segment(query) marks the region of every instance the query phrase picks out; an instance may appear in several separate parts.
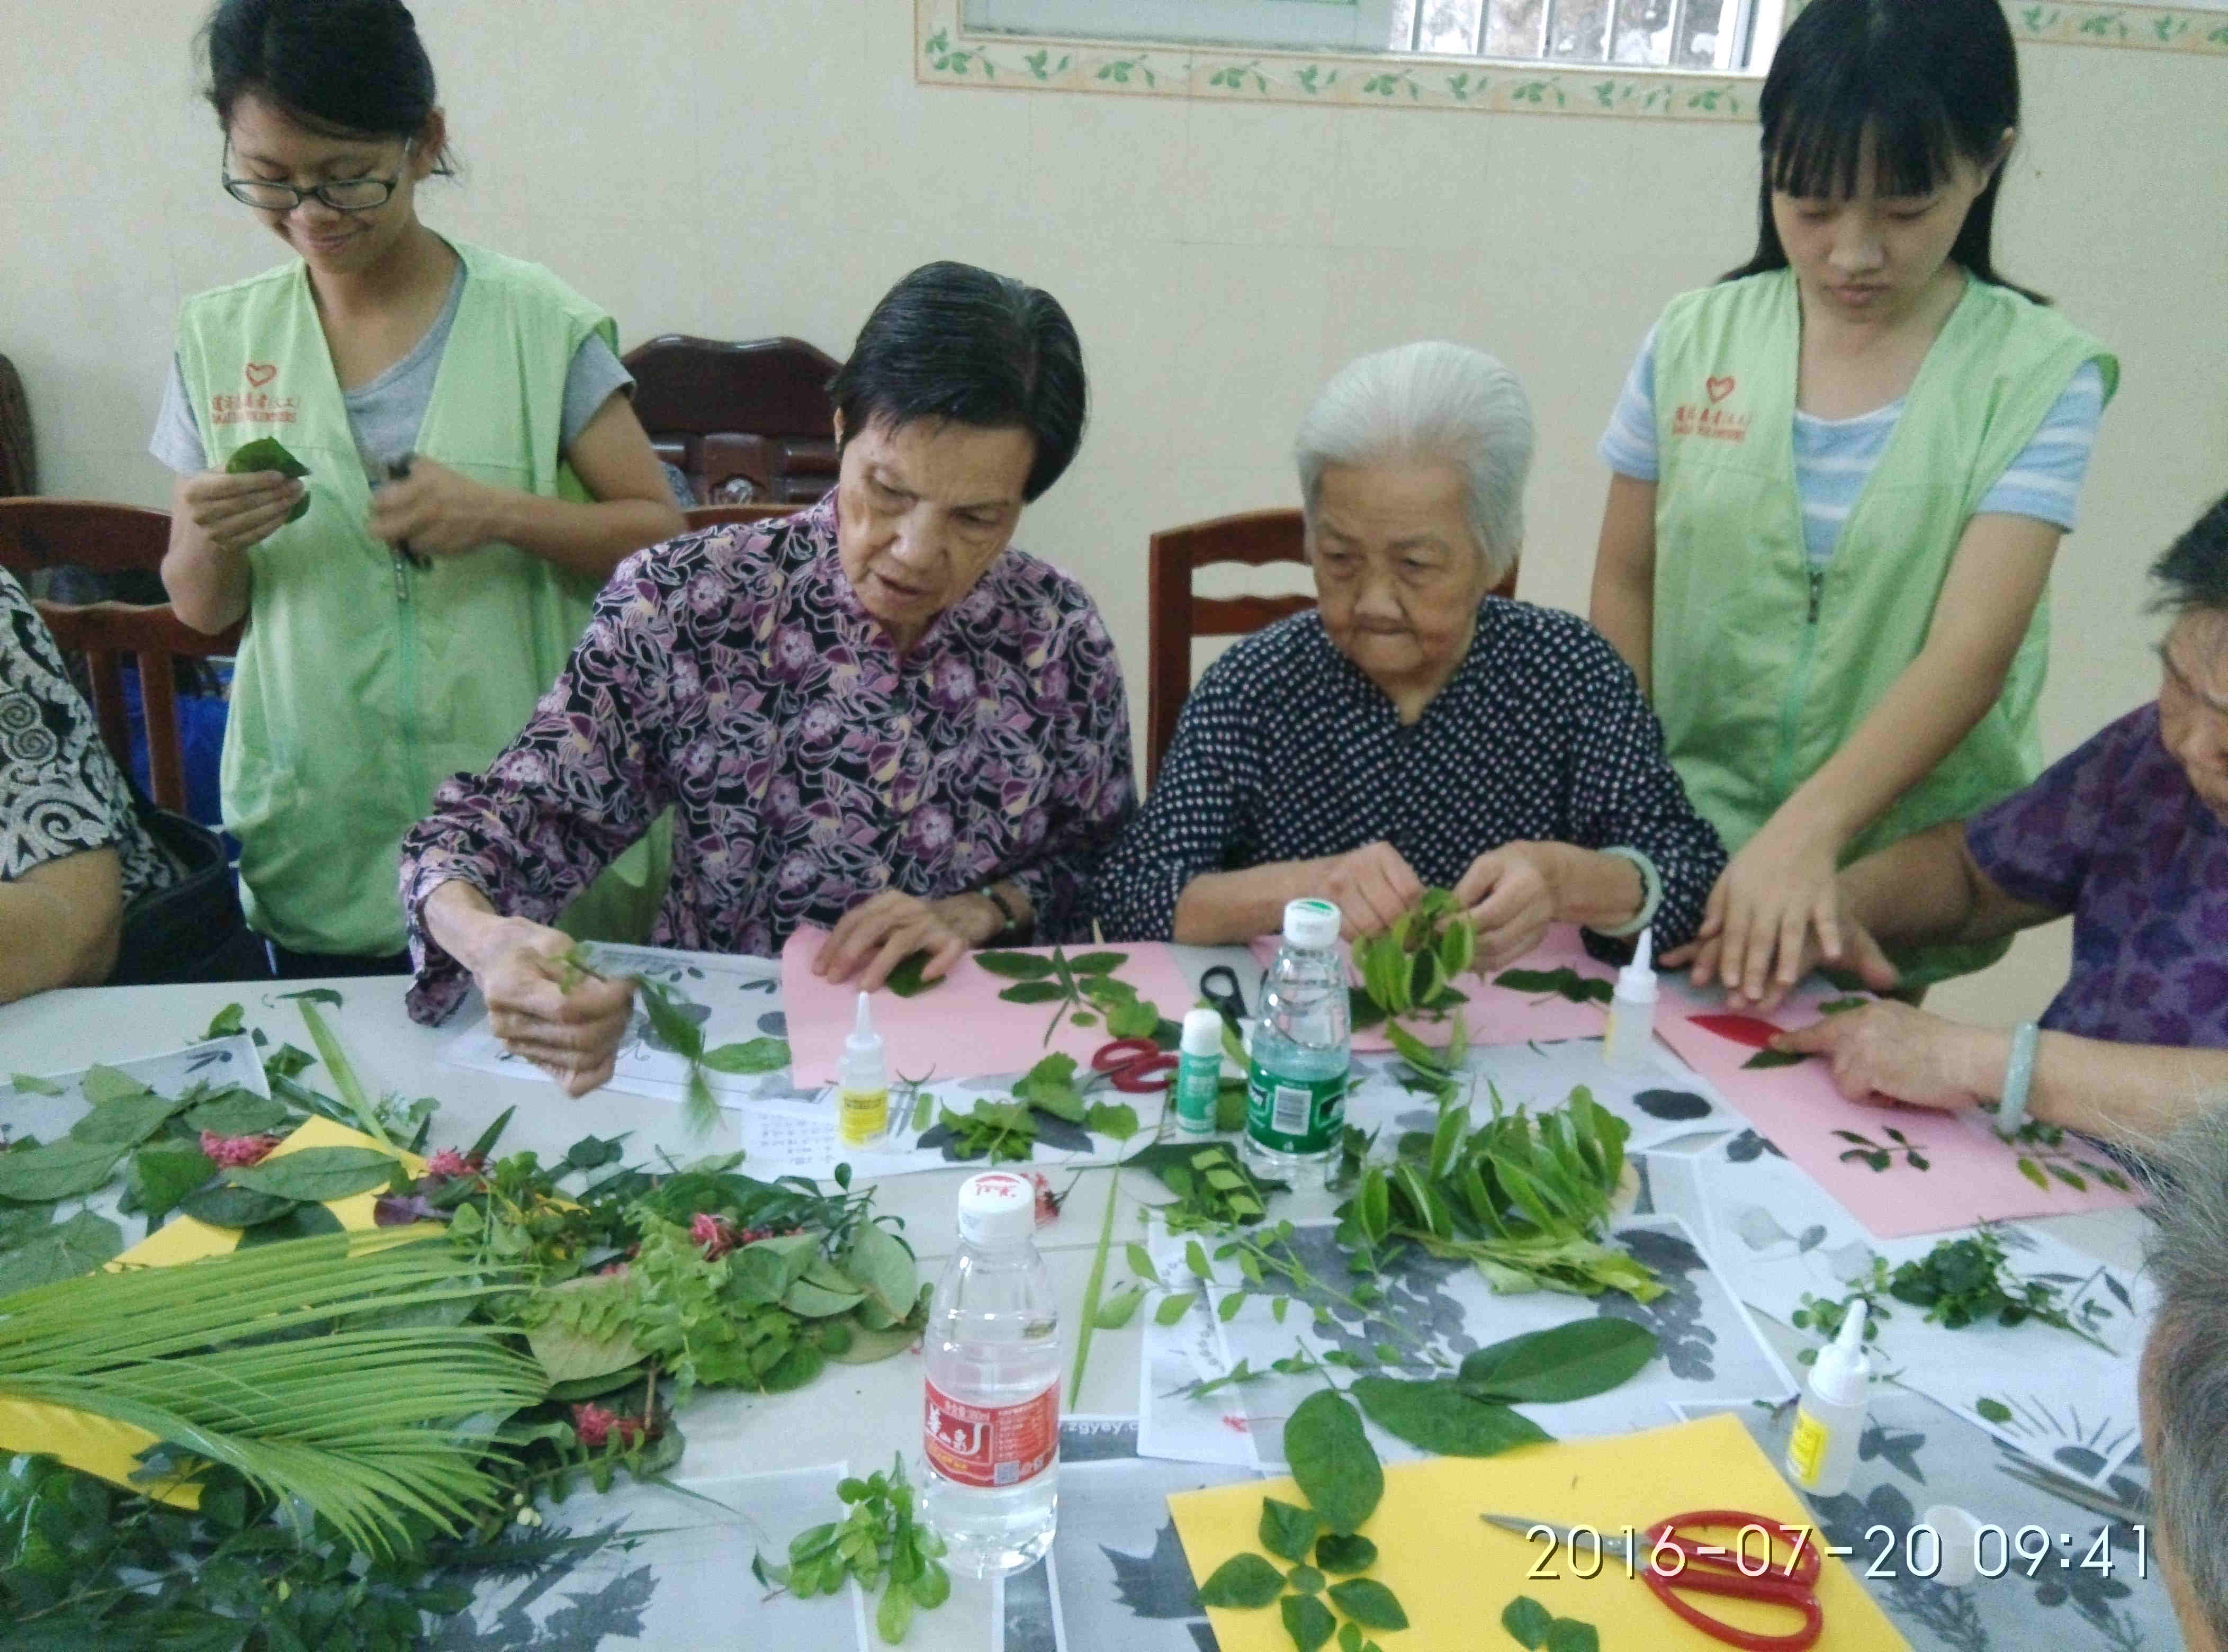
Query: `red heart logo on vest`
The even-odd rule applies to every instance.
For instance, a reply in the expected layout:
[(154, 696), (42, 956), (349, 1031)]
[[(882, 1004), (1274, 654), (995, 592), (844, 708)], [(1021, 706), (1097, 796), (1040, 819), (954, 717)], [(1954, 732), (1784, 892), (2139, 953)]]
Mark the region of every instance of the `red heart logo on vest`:
[(1711, 376), (1706, 381), (1706, 387), (1709, 401), (1713, 404), (1720, 402), (1732, 394), (1736, 387), (1737, 381), (1732, 375)]
[(277, 369), (274, 363), (248, 362), (246, 368), (246, 378), (250, 386), (259, 388), (269, 383), (275, 376)]

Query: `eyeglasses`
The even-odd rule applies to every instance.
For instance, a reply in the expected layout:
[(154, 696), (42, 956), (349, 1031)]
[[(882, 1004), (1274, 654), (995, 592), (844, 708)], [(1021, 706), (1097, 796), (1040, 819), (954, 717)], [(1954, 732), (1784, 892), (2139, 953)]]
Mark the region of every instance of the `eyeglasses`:
[(235, 200), (259, 209), (280, 213), (291, 212), (312, 195), (331, 209), (345, 212), (360, 212), (377, 208), (390, 199), (400, 182), (400, 176), (386, 179), (367, 177), (323, 183), (304, 190), (287, 183), (224, 175), (221, 181), (225, 190)]

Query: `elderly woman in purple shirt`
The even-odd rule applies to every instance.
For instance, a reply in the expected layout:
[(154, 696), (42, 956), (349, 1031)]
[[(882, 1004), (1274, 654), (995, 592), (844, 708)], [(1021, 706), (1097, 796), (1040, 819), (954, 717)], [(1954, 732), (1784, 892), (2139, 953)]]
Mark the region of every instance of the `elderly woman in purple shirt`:
[(874, 989), (904, 957), (925, 951), (932, 979), (972, 946), (1027, 937), (1066, 938), (1085, 925), (1091, 866), (1133, 809), (1126, 700), (1113, 644), (1079, 584), (1009, 544), (1022, 510), (1059, 477), (1079, 444), (1086, 393), (1079, 346), (1067, 316), (1051, 295), (979, 269), (945, 262), (915, 270), (878, 304), (833, 387), (841, 459), (836, 489), (813, 508), (778, 522), (693, 533), (636, 554), (614, 574), (571, 662), (525, 728), (482, 775), (452, 777), (404, 844), (401, 885), (418, 976), (409, 1008), (421, 1021), (440, 1019), (477, 980), (499, 1037), (579, 1094), (605, 1079), (630, 1010), (630, 986), (592, 980), (561, 986), (567, 938), (547, 925), (668, 807), (675, 813), (673, 879), (651, 938), (663, 946), (771, 955), (803, 924), (832, 926), (815, 965), (824, 976)]
[(2159, 697), (2114, 721), (2019, 793), (1963, 823), (1950, 823), (1858, 861), (1840, 874), (1841, 896), (1860, 926), (1855, 956), (1867, 983), (1885, 988), (1896, 981), (1881, 943), (1992, 939), (2071, 915), (2075, 928), (2070, 977), (2040, 1020), (2008, 1031), (1959, 1023), (1885, 1001), (1780, 1036), (1779, 1047), (1827, 1057), (1844, 1092), (1940, 1109), (1995, 1105), (2001, 1129), (2024, 1117), (2143, 1149), (2228, 1090), (2228, 497), (2222, 498), (2154, 567), (2171, 624), (2160, 650), (2164, 678)]

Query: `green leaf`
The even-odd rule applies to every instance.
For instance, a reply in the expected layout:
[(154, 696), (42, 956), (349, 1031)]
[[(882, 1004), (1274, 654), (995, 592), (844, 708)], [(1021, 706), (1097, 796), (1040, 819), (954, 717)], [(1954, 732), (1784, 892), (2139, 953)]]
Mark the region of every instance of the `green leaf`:
[(1862, 996), (1849, 996), (1836, 998), (1821, 1002), (1817, 1007), (1818, 1013), (1822, 1015), (1838, 1015), (1862, 1008), (1873, 1001)]
[(860, 1224), (841, 1262), (842, 1272), (858, 1287), (889, 1324), (909, 1317), (920, 1288), (916, 1258), (902, 1241), (887, 1228), (870, 1222)]
[(1301, 1594), (1284, 1598), (1280, 1603), (1280, 1614), (1285, 1629), (1298, 1652), (1316, 1652), (1329, 1642), (1336, 1624), (1329, 1610), (1310, 1594)]
[(1048, 957), (1031, 953), (1006, 951), (986, 951), (973, 953), (974, 963), (989, 973), (1010, 980), (1024, 982), (1040, 981), (1055, 974), (1055, 967)]
[(184, 1116), (185, 1125), (197, 1132), (206, 1130), (221, 1136), (256, 1135), (277, 1130), (286, 1123), (290, 1116), (284, 1104), (240, 1087), (234, 1087), (190, 1109)]
[(1373, 1422), (1398, 1437), (1439, 1455), (1481, 1457), (1550, 1439), (1551, 1436), (1521, 1414), (1502, 1405), (1476, 1399), (1445, 1380), (1415, 1381), (1380, 1377), (1359, 1377), (1350, 1391)]
[(1088, 952), (1069, 957), (1066, 960), (1071, 973), (1079, 976), (1108, 976), (1128, 961), (1128, 956), (1121, 952), (1107, 951)]
[(2040, 1166), (2034, 1159), (2022, 1156), (2017, 1161), (2017, 1168), (2021, 1175), (2039, 1188), (2048, 1190), (2049, 1180)]
[(701, 1059), (703, 1067), (732, 1075), (750, 1075), (777, 1072), (789, 1066), (792, 1055), (786, 1040), (760, 1036), (741, 1043), (727, 1044), (707, 1051)]
[(0, 1252), (0, 1300), (18, 1292), (90, 1272), (119, 1254), (124, 1245), (118, 1225), (89, 1211), (80, 1211), (67, 1220), (39, 1231), (34, 1239)]
[(240, 1034), (244, 1030), (244, 1008), (241, 1003), (235, 1002), (226, 1005), (212, 1017), (199, 1041), (207, 1041)]
[(125, 1150), (122, 1143), (68, 1138), (0, 1155), (0, 1198), (27, 1203), (45, 1203), (94, 1191), (106, 1183)]
[(1555, 1621), (1554, 1615), (1541, 1604), (1528, 1597), (1518, 1596), (1503, 1609), (1500, 1621), (1502, 1628), (1528, 1652), (1536, 1652), (1546, 1644), (1547, 1636)]
[(257, 1165), (228, 1169), (224, 1179), (234, 1186), (297, 1201), (323, 1202), (364, 1192), (386, 1184), (392, 1177), (398, 1162), (389, 1154), (375, 1148), (339, 1146), (307, 1149), (268, 1159)]
[(80, 1082), (80, 1092), (86, 1102), (96, 1108), (150, 1093), (149, 1086), (113, 1067), (95, 1064), (86, 1070)]
[(1382, 1467), (1367, 1438), (1360, 1414), (1347, 1399), (1333, 1391), (1318, 1391), (1302, 1401), (1288, 1419), (1284, 1432), (1285, 1452), (1291, 1474), (1319, 1518), (1334, 1532), (1352, 1533), (1367, 1521), (1384, 1494)]
[(216, 1174), (217, 1165), (196, 1147), (157, 1145), (143, 1148), (133, 1156), (128, 1182), (151, 1227), (158, 1223), (189, 1194), (206, 1184)]
[(1320, 1522), (1312, 1511), (1274, 1498), (1264, 1498), (1258, 1536), (1264, 1550), (1293, 1563), (1305, 1561), (1309, 1544), (1315, 1540)]
[(931, 949), (922, 949), (908, 955), (893, 967), (885, 983), (888, 990), (901, 998), (910, 999), (944, 983), (942, 976), (935, 980), (924, 979), (923, 970), (934, 955)]
[(1811, 1059), (1808, 1054), (1787, 1051), (1764, 1049), (1758, 1051), (1742, 1064), (1744, 1070), (1758, 1070), (1786, 1067), (1802, 1064)]
[(1149, 1252), (1142, 1244), (1131, 1240), (1125, 1245), (1125, 1255), (1133, 1273), (1156, 1285), (1162, 1284)]
[(1064, 989), (1054, 983), (1039, 980), (1025, 980), (1003, 990), (998, 995), (1002, 1001), (1028, 1005), (1036, 1005), (1064, 1001), (1067, 995)]
[(295, 1208), (298, 1201), (291, 1198), (221, 1183), (189, 1194), (180, 1201), (176, 1208), (185, 1214), (217, 1227), (246, 1228), (277, 1219)]
[(247, 442), (234, 451), (225, 467), (228, 474), (276, 472), (290, 478), (300, 478), (311, 473), (277, 438), (266, 436)]
[(1363, 1632), (1358, 1625), (1350, 1623), (1341, 1626), (1338, 1636), (1338, 1644), (1341, 1652), (1363, 1652)]
[(602, 1323), (592, 1311), (585, 1315), (577, 1311), (576, 1303), (605, 1302), (616, 1309), (630, 1293), (630, 1280), (621, 1276), (596, 1274), (569, 1279), (550, 1289), (549, 1299), (565, 1303), (576, 1311), (558, 1313), (525, 1333), (528, 1347), (552, 1384), (584, 1380), (624, 1370), (639, 1363), (644, 1356), (623, 1323), (611, 1335), (597, 1336), (579, 1327), (585, 1323)]
[(321, 1204), (300, 1203), (271, 1221), (247, 1227), (242, 1233), (238, 1248), (243, 1250), (260, 1245), (345, 1232), (337, 1216)]
[(1524, 1335), (1476, 1350), (1463, 1360), (1458, 1381), (1463, 1390), (1479, 1398), (1511, 1402), (1562, 1402), (1591, 1397), (1617, 1387), (1642, 1370), (1660, 1351), (1660, 1337), (1651, 1329), (1621, 1318), (1598, 1317), (1575, 1321), (1542, 1331)]
[(1312, 1566), (1300, 1563), (1290, 1568), (1287, 1574), (1287, 1581), (1290, 1587), (1303, 1593), (1312, 1595), (1322, 1592), (1327, 1581), (1322, 1572)]
[(10, 1082), (12, 1088), (22, 1094), (55, 1097), (66, 1094), (66, 1086), (51, 1079), (28, 1073), (17, 1073), (11, 1075)]
[(1098, 1103), (1091, 1105), (1085, 1115), (1085, 1127), (1092, 1132), (1124, 1140), (1136, 1134), (1141, 1127), (1135, 1107), (1126, 1104)]
[(1222, 1563), (1199, 1589), (1199, 1598), (1204, 1606), (1255, 1610), (1267, 1605), (1284, 1591), (1284, 1577), (1271, 1562), (1256, 1553), (1242, 1553)]
[(914, 1602), (911, 1591), (893, 1582), (884, 1591), (876, 1612), (877, 1630), (885, 1643), (893, 1645), (901, 1642), (909, 1630), (914, 1612)]
[(1143, 1287), (1140, 1286), (1120, 1291), (1104, 1300), (1093, 1321), (1097, 1329), (1111, 1331), (1122, 1329), (1132, 1320), (1144, 1294)]
[(1331, 1600), (1345, 1616), (1368, 1630), (1399, 1630), (1410, 1627), (1407, 1617), (1393, 1592), (1382, 1583), (1366, 1578), (1355, 1578), (1332, 1586), (1329, 1591)]
[(1352, 1534), (1328, 1534), (1316, 1541), (1314, 1563), (1322, 1571), (1334, 1574), (1350, 1574), (1366, 1571), (1375, 1565), (1379, 1557), (1378, 1546), (1369, 1539)]
[(74, 1139), (115, 1143), (130, 1148), (155, 1135), (183, 1105), (182, 1100), (165, 1098), (149, 1091), (143, 1090), (99, 1104), (73, 1124), (69, 1133)]
[(1574, 1619), (1557, 1618), (1550, 1627), (1545, 1641), (1543, 1652), (1599, 1652), (1599, 1634), (1593, 1625)]
[(1977, 1414), (1991, 1423), (2001, 1425), (2009, 1424), (2014, 1416), (2009, 1406), (1997, 1399), (1984, 1397), (1975, 1400), (1975, 1408)]
[(1158, 1008), (1149, 1001), (1136, 1000), (1111, 1006), (1106, 1010), (1106, 1029), (1114, 1038), (1156, 1037), (1161, 1021)]
[(278, 999), (288, 999), (337, 1008), (344, 1007), (344, 998), (338, 990), (329, 988), (315, 988), (276, 995)]
[(1196, 1292), (1186, 1292), (1167, 1297), (1159, 1305), (1154, 1315), (1155, 1323), (1164, 1328), (1174, 1325), (1188, 1313), (1198, 1298)]
[(704, 1056), (703, 1032), (701, 1026), (682, 1008), (682, 995), (659, 983), (637, 976), (636, 983), (650, 1021), (659, 1041), (691, 1064), (701, 1063)]

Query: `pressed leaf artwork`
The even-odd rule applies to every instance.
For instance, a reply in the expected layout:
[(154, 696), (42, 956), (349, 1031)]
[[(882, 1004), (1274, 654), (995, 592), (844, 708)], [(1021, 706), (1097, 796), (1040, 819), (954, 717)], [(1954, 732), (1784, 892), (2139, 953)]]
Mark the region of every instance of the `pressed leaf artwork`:
[(1882, 1127), (1881, 1134), (1889, 1139), (1885, 1143), (1875, 1142), (1866, 1134), (1839, 1128), (1831, 1132), (1834, 1137), (1853, 1144), (1838, 1155), (1844, 1162), (1862, 1162), (1875, 1172), (1885, 1172), (1896, 1167), (1898, 1161), (1911, 1169), (1924, 1172), (1931, 1169), (1931, 1161), (1902, 1131), (1892, 1127)]

